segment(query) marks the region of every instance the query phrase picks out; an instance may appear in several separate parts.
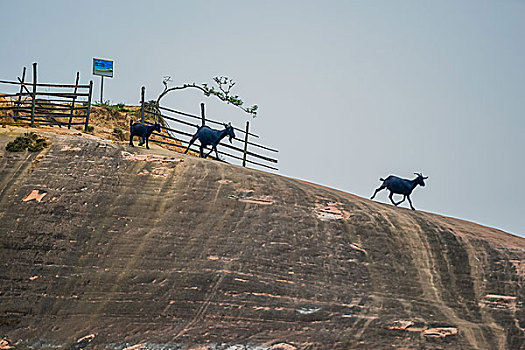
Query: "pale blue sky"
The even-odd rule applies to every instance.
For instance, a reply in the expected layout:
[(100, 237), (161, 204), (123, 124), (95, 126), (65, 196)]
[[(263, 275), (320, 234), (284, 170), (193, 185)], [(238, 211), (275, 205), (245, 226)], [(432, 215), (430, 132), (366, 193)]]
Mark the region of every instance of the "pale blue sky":
[[(0, 28), (2, 35), (0, 62), (0, 79), (15, 80), (24, 67), (38, 61), (40, 82), (74, 82), (75, 71), (80, 71), (82, 82), (95, 81), (95, 99), (99, 99), (100, 78), (91, 76), (92, 57), (114, 59), (116, 77), (105, 80), (104, 99), (137, 105), (141, 86), (146, 85), (148, 99), (154, 99), (162, 89), (162, 76), (171, 75), (176, 84), (209, 82), (215, 75), (226, 75), (238, 82), (234, 90), (247, 104), (259, 104), (259, 117), (252, 121), (253, 130), (262, 136), (259, 142), (279, 149), (279, 173), (336, 188), (368, 198), (379, 184), (378, 178), (392, 173), (409, 178), (415, 170), (429, 176), (426, 188), (416, 188), (412, 196), (415, 208), (472, 221), (518, 234), (525, 234), (525, 187), (521, 183), (525, 168), (525, 1), (150, 1), (146, 2), (120, 1), (18, 1), (0, 0)], [(206, 102), (208, 116), (242, 125), (247, 117), (234, 108), (206, 98), (195, 91), (174, 94), (165, 99), (167, 106), (199, 114), (199, 102)], [(387, 195), (384, 191), (376, 199), (387, 203)]]

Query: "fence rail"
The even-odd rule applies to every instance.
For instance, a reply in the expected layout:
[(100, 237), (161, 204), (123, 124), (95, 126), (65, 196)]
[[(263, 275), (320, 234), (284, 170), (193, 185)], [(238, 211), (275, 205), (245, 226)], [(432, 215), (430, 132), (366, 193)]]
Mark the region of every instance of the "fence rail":
[[(41, 83), (37, 83), (37, 86), (43, 87), (47, 87), (68, 88), (76, 88), (74, 87), (81, 88), (89, 88), (89, 85), (83, 85), (63, 84), (57, 84)], [(21, 82), (20, 81), (14, 82), (15, 81), (0, 80), (0, 84), (7, 84), (20, 85), (22, 83)], [(23, 85), (30, 86), (33, 84), (31, 83), (25, 83), (22, 82)]]
[[(144, 99), (145, 89), (143, 86), (141, 102), (142, 121), (144, 124), (144, 114), (155, 117), (154, 119), (162, 119), (164, 122), (161, 128), (167, 132), (167, 135), (155, 132), (153, 134), (163, 139), (163, 141), (153, 139), (149, 141), (165, 145), (169, 145), (183, 149), (187, 148), (192, 137), (198, 128), (203, 125), (209, 124), (222, 126), (225, 124), (220, 121), (206, 118), (205, 114), (204, 104), (201, 104), (201, 116), (179, 111), (174, 109), (163, 106), (158, 106), (158, 111), (147, 110), (144, 105)], [(236, 136), (233, 140), (237, 144), (230, 144), (226, 142), (221, 143), (217, 150), (219, 155), (241, 161), (244, 167), (247, 163), (274, 170), (279, 170), (274, 164), (278, 164), (278, 160), (273, 156), (257, 153), (252, 148), (257, 148), (273, 155), (279, 150), (257, 143), (251, 142), (250, 138), (259, 138), (259, 136), (251, 132), (249, 128), (249, 121), (247, 121), (244, 129), (233, 126)], [(200, 154), (200, 147), (195, 145), (189, 149)], [(170, 143), (168, 140), (175, 141)]]
[[(198, 116), (187, 113), (182, 112), (168, 108), (160, 106), (159, 105), (159, 109), (168, 111), (177, 114), (185, 116), (202, 121), (202, 116)], [(205, 118), (206, 122), (213, 124), (222, 126), (223, 122), (218, 121)], [(245, 131), (239, 128), (233, 126), (234, 130), (244, 133)], [(259, 138), (259, 136), (255, 134), (251, 133), (249, 133), (249, 135), (254, 137)], [(197, 124), (193, 124), (197, 126), (199, 125)]]
[[(33, 62), (33, 82), (25, 82), (26, 67), (23, 68), (22, 76), (18, 77), (17, 81), (0, 80), (0, 84), (20, 86), (19, 92), (15, 93), (0, 94), (0, 118), (8, 116), (6, 112), (3, 116), (1, 111), (12, 111), (14, 120), (30, 121), (32, 127), (36, 123), (41, 124), (60, 125), (58, 126), (67, 125), (69, 129), (73, 125), (84, 125), (84, 129), (87, 131), (89, 124), (89, 118), (91, 107), (91, 100), (93, 89), (93, 81), (88, 85), (79, 84), (79, 73), (77, 72), (75, 84), (61, 84), (37, 83), (37, 64)], [(59, 89), (73, 89), (73, 91), (62, 91)], [(66, 121), (61, 121), (60, 118), (70, 118)]]

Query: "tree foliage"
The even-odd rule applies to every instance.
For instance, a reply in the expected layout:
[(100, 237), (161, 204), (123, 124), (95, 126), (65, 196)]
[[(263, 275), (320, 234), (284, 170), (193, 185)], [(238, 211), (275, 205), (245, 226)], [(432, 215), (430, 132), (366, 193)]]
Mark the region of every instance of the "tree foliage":
[(211, 86), (206, 83), (198, 84), (193, 83), (169, 88), (168, 85), (172, 77), (166, 76), (163, 81), (165, 88), (163, 92), (159, 96), (156, 102), (158, 106), (162, 97), (164, 97), (168, 92), (190, 88), (194, 88), (202, 91), (207, 98), (212, 95), (229, 104), (231, 104), (241, 109), (255, 118), (257, 115), (258, 107), (256, 104), (249, 107), (244, 107), (244, 101), (237, 95), (232, 95), (231, 90), (236, 83), (230, 78), (223, 76), (212, 78), (216, 86)]

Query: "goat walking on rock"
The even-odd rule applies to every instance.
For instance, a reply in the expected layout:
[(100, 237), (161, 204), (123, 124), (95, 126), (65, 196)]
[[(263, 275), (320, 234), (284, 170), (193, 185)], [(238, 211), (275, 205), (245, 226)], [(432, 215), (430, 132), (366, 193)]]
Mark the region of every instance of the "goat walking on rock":
[[(412, 210), (415, 210), (410, 199), (410, 195), (414, 188), (418, 185), (425, 187), (424, 180), (429, 176), (425, 177), (420, 173), (413, 173), (418, 176), (414, 180), (403, 179), (396, 176), (390, 175), (386, 179), (380, 178), (380, 181), (383, 181), (382, 185), (376, 189), (371, 199), (373, 199), (378, 192), (386, 188), (390, 191), (389, 197), (392, 203), (397, 206), (403, 202), (408, 198), (409, 203)], [(393, 199), (393, 194), (400, 194), (404, 196), (402, 200), (396, 203)]]
[(161, 132), (160, 124), (158, 122), (153, 125), (148, 125), (140, 123), (133, 123), (133, 121), (130, 121), (130, 146), (134, 147), (133, 140), (133, 136), (139, 136), (139, 147), (145, 143), (148, 150), (149, 148), (148, 140), (153, 131)]
[[(230, 123), (229, 125), (224, 124), (225, 128), (226, 129), (220, 130), (213, 129), (207, 126), (201, 126), (193, 136), (188, 145), (184, 153), (186, 154), (193, 143), (198, 139), (200, 142), (200, 157), (206, 158), (214, 149), (216, 154), (216, 158), (219, 159), (219, 156), (217, 150), (217, 146), (222, 139), (226, 136), (229, 136), (230, 143), (232, 143), (232, 139), (235, 138), (233, 128)], [(212, 146), (211, 150), (204, 157), (204, 148), (209, 145)]]

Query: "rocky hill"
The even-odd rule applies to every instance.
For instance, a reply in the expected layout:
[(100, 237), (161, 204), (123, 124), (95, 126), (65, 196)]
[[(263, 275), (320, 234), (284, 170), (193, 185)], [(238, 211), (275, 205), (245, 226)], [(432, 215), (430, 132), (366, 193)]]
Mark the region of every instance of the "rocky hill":
[(501, 231), (451, 218), (381, 204), (335, 190), (284, 177), (176, 153), (154, 147), (149, 151), (89, 135), (56, 128), (60, 133), (36, 131), (52, 144), (39, 153), (6, 153), (5, 145), (28, 129), (9, 127), (0, 130), (0, 349), (428, 349), (525, 349), (525, 240)]

